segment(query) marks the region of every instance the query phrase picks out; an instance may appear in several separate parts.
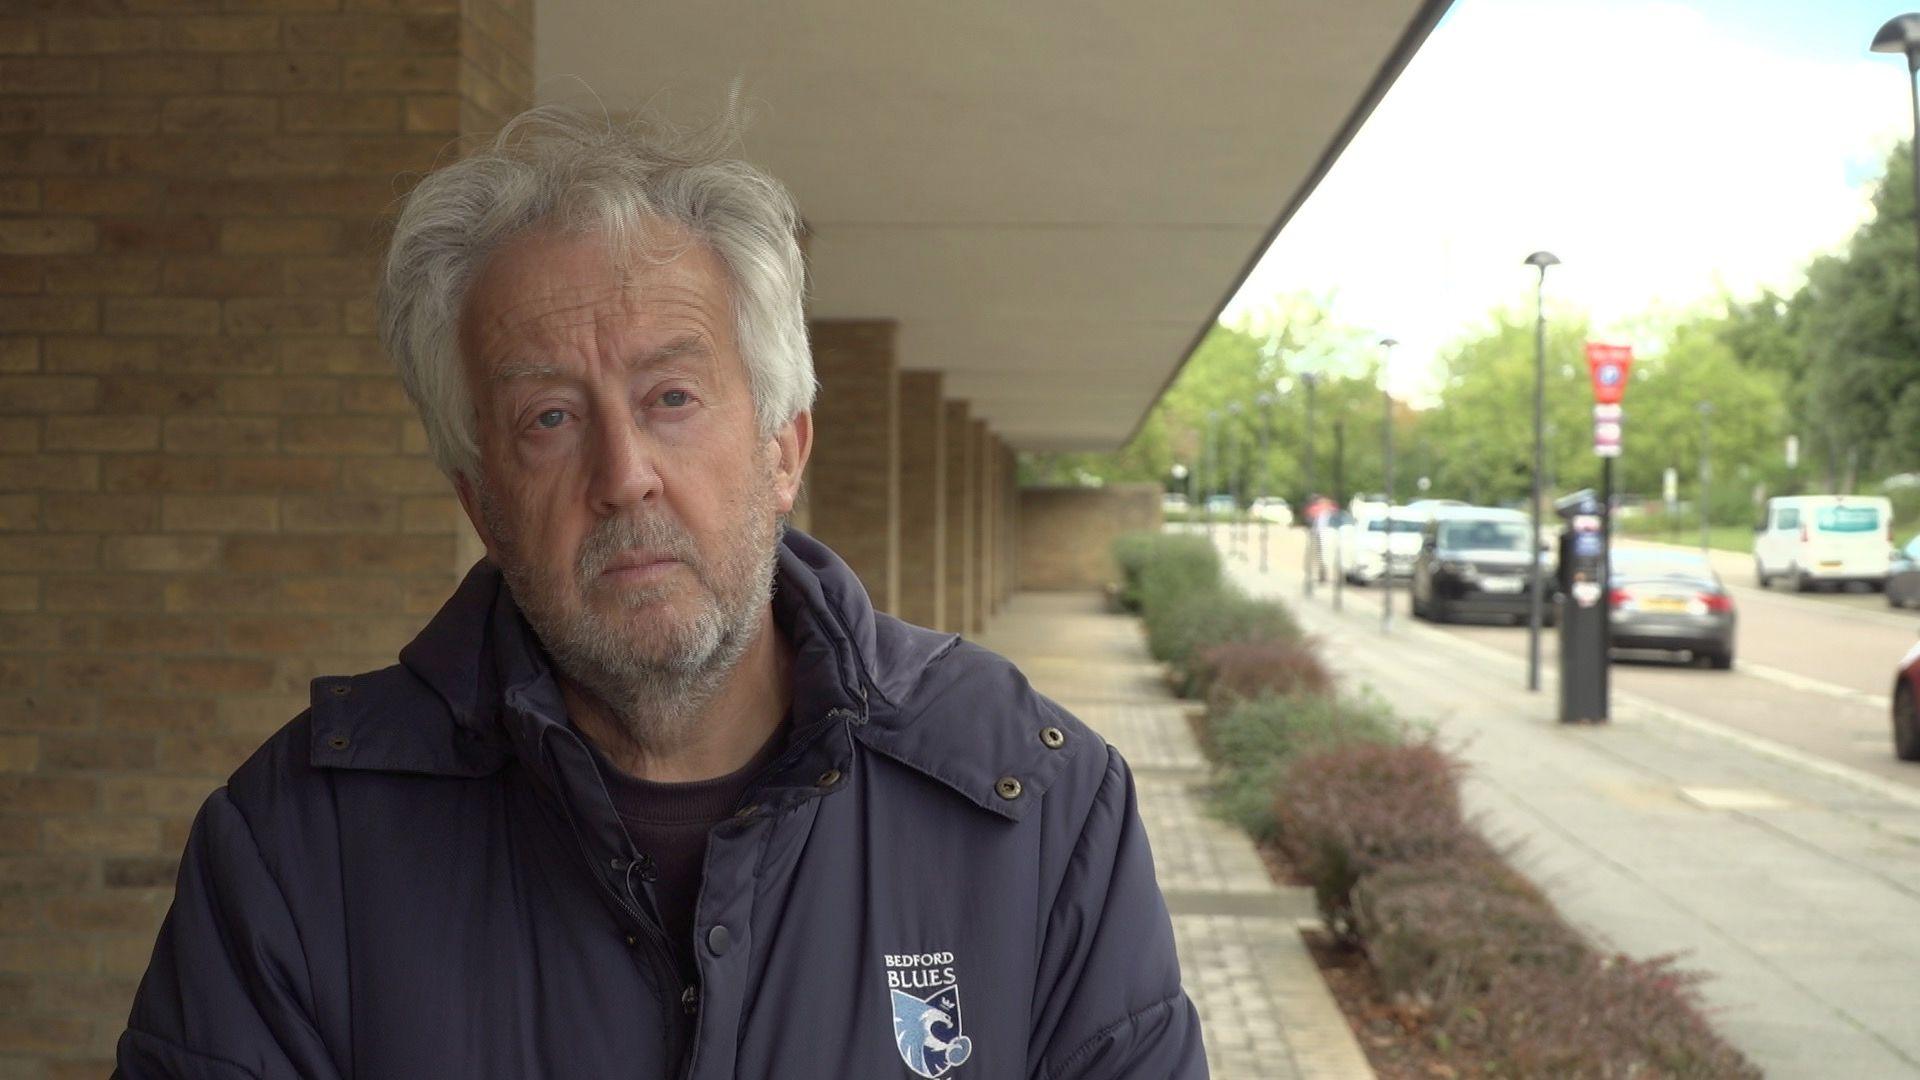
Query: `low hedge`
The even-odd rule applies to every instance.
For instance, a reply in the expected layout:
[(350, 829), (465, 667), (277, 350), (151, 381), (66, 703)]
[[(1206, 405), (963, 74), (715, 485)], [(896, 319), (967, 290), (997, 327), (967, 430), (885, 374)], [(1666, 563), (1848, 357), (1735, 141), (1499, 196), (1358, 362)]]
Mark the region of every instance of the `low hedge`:
[(1159, 533), (1134, 533), (1120, 536), (1113, 542), (1112, 555), (1122, 577), (1118, 585), (1118, 597), (1123, 609), (1141, 613), (1150, 586), (1165, 595), (1186, 591), (1218, 589), (1221, 582), (1221, 566), (1217, 550), (1204, 537)]
[(1214, 813), (1237, 825), (1262, 842), (1276, 840), (1280, 828), (1274, 795), (1286, 769), (1296, 759), (1315, 750), (1356, 742), (1392, 743), (1400, 737), (1398, 724), (1378, 700), (1345, 701), (1328, 694), (1307, 692), (1284, 695), (1264, 694), (1221, 709), (1209, 709), (1203, 729), (1206, 752), (1219, 768), (1209, 794)]
[(1224, 713), (1239, 703), (1264, 696), (1327, 695), (1333, 691), (1333, 677), (1320, 658), (1316, 642), (1302, 635), (1279, 640), (1235, 641), (1202, 648), (1190, 666), (1190, 675), (1195, 683), (1197, 695), (1206, 700), (1210, 714)]
[(1349, 741), (1296, 756), (1278, 778), (1274, 813), (1279, 844), (1309, 879), (1330, 928), (1365, 949), (1384, 990), (1429, 1019), (1427, 1035), (1440, 1049), (1465, 1052), (1493, 1076), (1618, 1078), (1681, 1077), (1758, 1077), (1760, 1073), (1711, 1029), (1701, 1013), (1696, 976), (1677, 970), (1670, 956), (1642, 962), (1598, 952), (1562, 919), (1546, 897), (1461, 817), (1456, 780), (1459, 766), (1427, 738), (1400, 745)]
[(1212, 795), (1214, 811), (1259, 839), (1276, 843), (1310, 882), (1329, 928), (1367, 951), (1383, 988), (1427, 1021), (1426, 1034), (1445, 1052), (1458, 1050), (1489, 1076), (1639, 1080), (1650, 1077), (1759, 1077), (1759, 1072), (1713, 1032), (1700, 1013), (1696, 976), (1676, 970), (1671, 957), (1642, 961), (1597, 953), (1463, 816), (1457, 782), (1461, 766), (1427, 733), (1409, 731), (1377, 697), (1342, 697), (1316, 649), (1282, 603), (1248, 597), (1223, 581), (1217, 553), (1200, 537), (1140, 535), (1115, 543), (1122, 600), (1144, 618), (1151, 653), (1169, 666), (1184, 694), (1206, 698), (1202, 742), (1219, 769)]

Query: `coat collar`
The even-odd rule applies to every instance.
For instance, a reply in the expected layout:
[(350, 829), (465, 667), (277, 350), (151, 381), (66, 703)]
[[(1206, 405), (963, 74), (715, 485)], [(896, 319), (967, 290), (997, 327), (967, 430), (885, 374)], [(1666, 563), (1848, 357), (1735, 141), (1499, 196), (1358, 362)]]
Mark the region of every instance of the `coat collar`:
[[(315, 766), (467, 776), (487, 775), (515, 757), (558, 787), (552, 746), (572, 741), (555, 733), (571, 728), (545, 653), (494, 564), (484, 558), (473, 567), (448, 601), (400, 655), (399, 665), (361, 676), (327, 676), (313, 681), (311, 751)], [(799, 792), (830, 768), (844, 770), (850, 735), (996, 813), (1017, 820), (1034, 800), (1009, 803), (993, 791), (997, 776), (1051, 774), (1021, 752), (1004, 760), (969, 762), (982, 754), (978, 734), (949, 714), (953, 703), (933, 704), (969, 680), (950, 672), (926, 677), (958, 644), (957, 636), (916, 628), (876, 613), (860, 580), (832, 550), (801, 531), (789, 529), (777, 553), (773, 614), (793, 647), (794, 746), (809, 745), (816, 752), (784, 754), (781, 765)], [(1005, 712), (1007, 702), (965, 712)]]

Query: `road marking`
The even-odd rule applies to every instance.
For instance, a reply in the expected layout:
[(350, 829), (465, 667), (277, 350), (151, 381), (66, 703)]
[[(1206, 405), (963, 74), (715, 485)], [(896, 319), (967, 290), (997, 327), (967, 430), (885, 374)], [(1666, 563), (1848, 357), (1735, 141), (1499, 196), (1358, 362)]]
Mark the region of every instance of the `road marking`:
[(1685, 799), (1705, 809), (1736, 810), (1769, 809), (1784, 808), (1789, 804), (1781, 798), (1760, 790), (1710, 787), (1680, 787), (1678, 792)]
[(1737, 661), (1735, 670), (1790, 689), (1819, 694), (1871, 707), (1881, 711), (1891, 710), (1890, 695), (1878, 695), (1788, 671), (1746, 661)]

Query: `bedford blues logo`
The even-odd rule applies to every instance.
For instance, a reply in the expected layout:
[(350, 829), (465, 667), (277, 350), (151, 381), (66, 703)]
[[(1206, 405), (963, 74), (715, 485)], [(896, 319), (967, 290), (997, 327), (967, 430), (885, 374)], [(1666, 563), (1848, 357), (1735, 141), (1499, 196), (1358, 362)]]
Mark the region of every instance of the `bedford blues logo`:
[(953, 954), (949, 952), (884, 956), (891, 998), (896, 1046), (905, 1064), (919, 1077), (941, 1078), (971, 1057), (971, 1040), (962, 1033), (962, 1017)]

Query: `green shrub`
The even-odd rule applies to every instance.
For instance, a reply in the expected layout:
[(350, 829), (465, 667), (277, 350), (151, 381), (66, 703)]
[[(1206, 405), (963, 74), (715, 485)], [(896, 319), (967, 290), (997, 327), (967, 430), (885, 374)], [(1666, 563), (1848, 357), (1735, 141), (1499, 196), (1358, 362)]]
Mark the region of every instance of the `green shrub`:
[(1222, 587), (1223, 577), (1218, 551), (1204, 537), (1172, 534), (1145, 534), (1148, 542), (1123, 549), (1116, 544), (1116, 558), (1132, 559), (1137, 568), (1130, 580), (1136, 598), (1143, 611), (1150, 607), (1152, 597), (1188, 592), (1210, 593)]
[(1211, 646), (1235, 642), (1282, 641), (1299, 639), (1301, 631), (1286, 608), (1280, 602), (1250, 598), (1231, 586), (1219, 586), (1210, 590), (1188, 588), (1150, 573), (1146, 579), (1144, 612), (1150, 653), (1173, 668), (1184, 694), (1191, 697), (1205, 689), (1194, 678), (1193, 664), (1199, 652)]
[(1208, 713), (1205, 728), (1206, 750), (1220, 768), (1209, 795), (1213, 812), (1262, 841), (1274, 839), (1277, 833), (1274, 793), (1288, 764), (1301, 755), (1350, 741), (1390, 743), (1400, 738), (1400, 727), (1383, 704), (1373, 697), (1347, 703), (1325, 694), (1303, 693), (1285, 696), (1265, 695), (1239, 701), (1229, 708)]
[(1897, 544), (1904, 544), (1909, 538), (1905, 531), (1911, 529), (1916, 521), (1920, 521), (1920, 487), (1902, 487), (1886, 492), (1892, 506), (1892, 516), (1897, 531), (1893, 541)]

